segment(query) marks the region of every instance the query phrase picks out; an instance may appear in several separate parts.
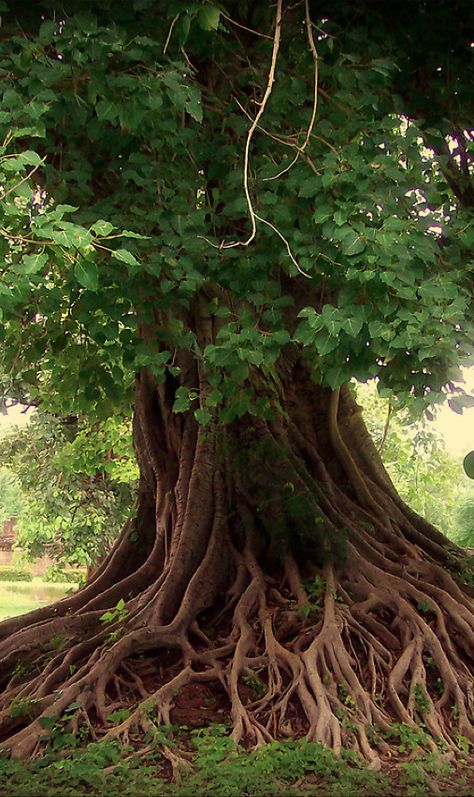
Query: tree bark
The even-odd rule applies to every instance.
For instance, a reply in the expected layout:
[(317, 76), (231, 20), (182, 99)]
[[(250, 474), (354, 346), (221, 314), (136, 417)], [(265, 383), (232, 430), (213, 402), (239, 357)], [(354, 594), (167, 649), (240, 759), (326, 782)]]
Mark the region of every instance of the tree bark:
[[(248, 415), (224, 427), (214, 419), (199, 427), (192, 413), (172, 413), (175, 384), (156, 384), (149, 372), (143, 371), (137, 380), (134, 437), (141, 475), (137, 514), (85, 588), (54, 605), (0, 623), (0, 672), (4, 690), (0, 700), (0, 744), (21, 758), (36, 752), (42, 731), (38, 718), (59, 715), (72, 703), (80, 703), (79, 721), (95, 722), (98, 733), (125, 738), (154, 724), (169, 723), (175, 693), (192, 682), (217, 681), (226, 691), (235, 742), (245, 739), (255, 744), (300, 732), (339, 751), (342, 745), (354, 746), (375, 768), (397, 726), (424, 723), (429, 745), (456, 751), (460, 735), (474, 742), (474, 635), (473, 588), (465, 581), (462, 553), (448, 544), (447, 538), (403, 504), (386, 472), (348, 387), (334, 392), (315, 385), (297, 352), (290, 353), (278, 372), (280, 410), (268, 421)], [(128, 719), (115, 728), (106, 719), (121, 703), (120, 683), (125, 682), (136, 694), (136, 709)], [(198, 362), (183, 354), (180, 362), (183, 384), (198, 386), (202, 398), (209, 389)], [(158, 688), (149, 695), (140, 674), (147, 659), (161, 679)], [(242, 689), (243, 679), (260, 685), (250, 701)], [(160, 667), (166, 651), (176, 651), (173, 668)], [(23, 712), (12, 711), (12, 705), (27, 707)]]

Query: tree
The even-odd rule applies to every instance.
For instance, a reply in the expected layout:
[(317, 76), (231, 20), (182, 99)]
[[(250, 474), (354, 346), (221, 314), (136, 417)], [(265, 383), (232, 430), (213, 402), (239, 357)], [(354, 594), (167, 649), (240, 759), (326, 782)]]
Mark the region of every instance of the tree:
[(460, 544), (456, 536), (456, 518), (460, 500), (465, 492), (465, 479), (461, 462), (447, 453), (442, 437), (434, 430), (431, 421), (424, 418), (416, 422), (407, 409), (396, 412), (388, 399), (380, 399), (374, 384), (357, 385), (356, 395), (363, 408), (363, 418), (390, 477), (402, 498), (411, 508), (442, 529), (447, 536)]
[(26, 428), (14, 428), (0, 440), (0, 458), (9, 467), (10, 480), (15, 476), (14, 486), (22, 498), (22, 505), (14, 514), (18, 519), (16, 543), (30, 560), (48, 554), (60, 568), (67, 565), (93, 567), (107, 552), (133, 508), (134, 488), (138, 474), (131, 447), (129, 421), (113, 417), (91, 426), (83, 419), (76, 416), (58, 418), (38, 409)]
[[(472, 353), (472, 272), (468, 265), (472, 240), (472, 83), (469, 78), (473, 7), (467, 0), (449, 2), (300, 4), (132, 0), (129, 4), (68, 1), (22, 5), (4, 16), (0, 45), (2, 82), (3, 178), (2, 367), (30, 400), (45, 402), (54, 413), (85, 412), (102, 419), (134, 400), (134, 444), (141, 473), (136, 518), (127, 524), (113, 550), (84, 589), (56, 604), (1, 623), (0, 665), (3, 681), (0, 726), (4, 746), (15, 756), (29, 756), (42, 734), (41, 723), (69, 707), (119, 737), (169, 720), (175, 692), (217, 681), (228, 697), (233, 739), (258, 744), (281, 734), (305, 733), (337, 750), (350, 743), (376, 766), (387, 741), (367, 736), (368, 725), (384, 733), (422, 720), (430, 737), (455, 751), (460, 738), (473, 742), (473, 588), (466, 581), (462, 552), (403, 502), (388, 478), (347, 383), (377, 375), (381, 391), (421, 409), (445, 397), (459, 409), (473, 400), (454, 387), (459, 367)], [(136, 694), (137, 710), (116, 728), (106, 719), (121, 700), (117, 674)], [(255, 700), (246, 701), (241, 680), (257, 674), (262, 688)], [(142, 675), (149, 666), (156, 667), (156, 691), (147, 693)], [(29, 712), (9, 712), (10, 703), (20, 696)], [(65, 644), (55, 649), (50, 639), (60, 631)]]
[(470, 548), (474, 548), (474, 492), (471, 488), (465, 495), (458, 507), (455, 519), (455, 530), (453, 536), (454, 541), (459, 545)]
[(1, 532), (1, 527), (5, 520), (16, 518), (20, 513), (22, 506), (22, 500), (21, 489), (17, 479), (15, 478), (15, 474), (5, 467), (0, 467), (0, 534)]

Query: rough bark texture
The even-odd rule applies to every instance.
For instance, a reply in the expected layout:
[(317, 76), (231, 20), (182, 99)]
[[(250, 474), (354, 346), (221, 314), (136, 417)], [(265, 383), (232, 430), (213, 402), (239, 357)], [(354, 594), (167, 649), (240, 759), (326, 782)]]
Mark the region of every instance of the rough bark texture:
[[(3, 688), (0, 705), (1, 744), (15, 756), (26, 757), (36, 752), (43, 731), (37, 718), (60, 715), (72, 702), (81, 704), (74, 721), (91, 724), (93, 733), (125, 737), (169, 721), (175, 695), (193, 682), (215, 682), (226, 692), (235, 740), (258, 744), (276, 737), (301, 734), (331, 746), (337, 752), (343, 744), (353, 746), (376, 768), (394, 722), (413, 726), (422, 721), (433, 742), (455, 752), (460, 735), (474, 742), (474, 616), (471, 589), (456, 570), (463, 557), (446, 549), (447, 539), (403, 504), (388, 477), (362, 421), (360, 411), (348, 389), (332, 392), (314, 385), (304, 365), (296, 357), (279, 370), (281, 412), (266, 422), (249, 416), (223, 429), (213, 421), (199, 428), (191, 414), (172, 414), (173, 385), (156, 385), (146, 371), (138, 379), (134, 426), (135, 444), (141, 470), (141, 485), (136, 519), (126, 527), (113, 550), (84, 589), (56, 604), (0, 623), (0, 671)], [(112, 727), (106, 717), (122, 703), (125, 686), (135, 694), (135, 711), (121, 725)], [(205, 394), (208, 386), (195, 361), (182, 361), (182, 373)], [(127, 614), (108, 624), (99, 619), (123, 597)], [(159, 681), (150, 695), (142, 677), (145, 667), (153, 668)], [(252, 698), (242, 684), (254, 684)], [(174, 654), (174, 669), (164, 665)]]

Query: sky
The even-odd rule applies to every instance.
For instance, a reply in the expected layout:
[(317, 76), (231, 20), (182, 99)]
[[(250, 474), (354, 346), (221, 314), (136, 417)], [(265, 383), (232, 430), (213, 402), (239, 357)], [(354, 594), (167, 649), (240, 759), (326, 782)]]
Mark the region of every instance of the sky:
[[(463, 414), (460, 415), (451, 410), (446, 403), (438, 411), (435, 419), (433, 422), (434, 428), (440, 433), (444, 440), (446, 449), (453, 457), (459, 458), (463, 458), (465, 454), (474, 449), (474, 408), (464, 409)], [(474, 366), (463, 371), (465, 380), (465, 384), (462, 385), (466, 392), (474, 396)]]
[(22, 413), (23, 407), (17, 405), (17, 406), (10, 408), (7, 415), (0, 414), (0, 433), (4, 432), (5, 430), (14, 425), (23, 426), (28, 422), (30, 413)]

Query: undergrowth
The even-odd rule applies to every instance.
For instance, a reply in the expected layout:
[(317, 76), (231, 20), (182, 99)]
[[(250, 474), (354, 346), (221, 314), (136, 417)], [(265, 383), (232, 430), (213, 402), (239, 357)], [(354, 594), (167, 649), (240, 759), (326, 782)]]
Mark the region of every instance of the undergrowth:
[[(24, 762), (0, 756), (0, 797), (74, 797), (85, 794), (101, 797), (120, 795), (132, 797), (190, 797), (297, 797), (304, 795), (331, 797), (375, 797), (390, 794), (401, 794), (415, 797), (431, 794), (432, 780), (448, 776), (452, 769), (440, 756), (422, 751), (414, 757), (414, 744), (423, 740), (423, 731), (420, 737), (400, 746), (411, 751), (411, 757), (399, 765), (395, 792), (392, 778), (368, 770), (358, 754), (350, 750), (343, 750), (339, 759), (327, 747), (304, 739), (276, 741), (256, 750), (247, 750), (233, 743), (225, 726), (214, 724), (204, 728), (190, 730), (186, 726), (157, 728), (140, 741), (147, 745), (138, 752), (135, 747), (111, 740), (88, 742), (88, 730), (81, 726), (75, 735), (69, 732), (67, 716), (44, 725), (43, 742), (46, 746), (43, 757)], [(398, 727), (393, 732), (406, 743), (404, 735)], [(468, 794), (459, 782), (458, 795)], [(172, 757), (163, 755), (164, 747), (172, 752)]]

